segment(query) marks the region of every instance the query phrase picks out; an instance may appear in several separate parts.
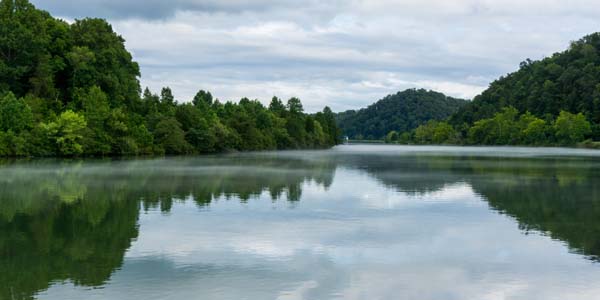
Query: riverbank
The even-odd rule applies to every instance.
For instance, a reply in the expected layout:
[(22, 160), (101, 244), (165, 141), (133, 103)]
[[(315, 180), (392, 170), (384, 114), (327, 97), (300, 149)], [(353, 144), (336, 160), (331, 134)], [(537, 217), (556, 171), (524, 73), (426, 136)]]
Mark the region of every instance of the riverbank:
[(594, 141), (587, 141), (579, 143), (575, 145), (542, 145), (538, 146), (530, 145), (487, 145), (453, 144), (417, 144), (413, 143), (409, 144), (403, 143), (387, 142), (383, 140), (350, 140), (346, 143), (350, 145), (355, 144), (377, 144), (394, 145), (417, 146), (441, 146), (464, 147), (514, 147), (537, 148), (560, 148), (583, 149), (593, 149), (600, 150), (600, 142)]

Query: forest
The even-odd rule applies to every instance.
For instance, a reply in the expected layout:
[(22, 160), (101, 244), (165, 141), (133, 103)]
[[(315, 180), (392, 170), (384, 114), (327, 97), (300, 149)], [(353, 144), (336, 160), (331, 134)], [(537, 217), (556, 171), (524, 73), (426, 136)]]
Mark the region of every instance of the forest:
[(363, 140), (382, 139), (392, 130), (403, 132), (410, 131), (431, 120), (443, 120), (449, 117), (461, 107), (467, 104), (465, 100), (448, 97), (441, 93), (419, 89), (409, 89), (404, 91), (389, 95), (366, 108), (357, 111), (353, 110), (348, 111), (337, 114), (336, 117), (338, 124), (343, 133), (352, 139)]
[(388, 131), (386, 141), (395, 143), (440, 144), (496, 145), (573, 146), (597, 147), (600, 136), (600, 33), (594, 33), (572, 43), (567, 50), (538, 61), (527, 60), (521, 64), (518, 71), (502, 77), (492, 83), (489, 88), (469, 102), (445, 120), (432, 120), (413, 130), (396, 129)]
[(582, 113), (588, 121), (593, 123), (591, 137), (600, 139), (600, 52), (600, 33), (594, 33), (572, 43), (567, 50), (538, 61), (527, 60), (521, 63), (518, 71), (502, 77), (492, 83), (489, 88), (467, 105), (463, 107), (449, 119), (450, 123), (456, 126), (463, 124), (473, 124), (478, 120), (490, 118), (505, 107), (511, 106), (515, 108), (522, 114), (529, 112), (537, 117), (547, 120), (556, 118), (563, 111), (577, 114)]
[(336, 124), (334, 113), (327, 107), (317, 114), (306, 114), (299, 98), (284, 101), (274, 96), (268, 107), (259, 101), (244, 98), (237, 102), (222, 102), (214, 98), (209, 91), (200, 90), (193, 99), (176, 100), (170, 88), (164, 87), (158, 95), (146, 88), (143, 92), (140, 86), (140, 68), (125, 47), (125, 40), (114, 31), (111, 25), (102, 19), (88, 18), (69, 23), (55, 18), (45, 11), (39, 10), (26, 0), (1, 0), (0, 5), (0, 156), (11, 157), (42, 156), (110, 156), (214, 153), (228, 151), (243, 151), (312, 148), (327, 148), (339, 143), (341, 134)]
[(581, 144), (592, 133), (591, 124), (582, 113), (574, 114), (563, 110), (555, 120), (548, 120), (541, 119), (528, 112), (521, 115), (515, 107), (505, 107), (491, 118), (484, 119), (477, 121), (472, 125), (457, 129), (445, 121), (430, 121), (410, 132), (399, 133), (393, 130), (386, 136), (385, 141), (389, 143), (414, 144), (481, 145), (517, 145), (540, 146), (573, 146), (578, 145), (591, 147), (595, 145), (590, 141), (586, 144)]

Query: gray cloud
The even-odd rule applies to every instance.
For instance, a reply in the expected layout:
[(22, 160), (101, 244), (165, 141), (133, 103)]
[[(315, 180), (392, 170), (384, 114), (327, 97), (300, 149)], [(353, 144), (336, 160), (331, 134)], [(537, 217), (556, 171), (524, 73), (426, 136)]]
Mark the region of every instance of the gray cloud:
[(187, 0), (163, 1), (110, 0), (64, 1), (34, 0), (35, 4), (58, 16), (72, 19), (85, 16), (98, 16), (108, 18), (127, 41), (127, 45), (142, 68), (142, 84), (156, 91), (167, 85), (171, 86), (179, 100), (188, 101), (199, 88), (210, 90), (222, 100), (236, 100), (245, 96), (268, 101), (274, 94), (283, 97), (299, 96), (309, 111), (319, 110), (326, 104), (337, 110), (362, 107), (390, 93), (411, 87), (433, 89), (458, 97), (471, 98), (483, 90), (492, 80), (516, 69), (525, 58), (539, 59), (566, 48), (570, 42), (600, 29), (600, 7), (591, 0), (574, 0), (569, 3), (557, 0), (459, 0), (455, 1), (429, 0), (271, 1), (214, 0), (204, 1)]
[(280, 1), (266, 0), (255, 0), (251, 1), (241, 0), (228, 0), (224, 1), (216, 0), (146, 0), (142, 1), (136, 0), (88, 0), (84, 1), (74, 0), (63, 0), (59, 1), (47, 0), (37, 0), (33, 2), (41, 8), (55, 13), (61, 15), (75, 17), (86, 17), (90, 15), (112, 19), (122, 19), (132, 17), (146, 19), (164, 19), (174, 17), (177, 12), (182, 11), (196, 11), (214, 13), (226, 13), (237, 14), (250, 11), (259, 11), (263, 12), (279, 9), (297, 9), (305, 6), (309, 2), (319, 3), (311, 0), (307, 1), (281, 0)]

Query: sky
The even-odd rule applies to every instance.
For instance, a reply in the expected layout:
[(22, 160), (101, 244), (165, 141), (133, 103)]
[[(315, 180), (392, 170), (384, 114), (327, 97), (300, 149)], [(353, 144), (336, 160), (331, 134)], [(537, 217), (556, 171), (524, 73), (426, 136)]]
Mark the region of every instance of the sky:
[(115, 30), (125, 38), (127, 47), (141, 67), (141, 85), (158, 93), (163, 86), (170, 86), (179, 102), (190, 101), (199, 89), (208, 90), (222, 101), (236, 101), (243, 97), (260, 100), (267, 104), (274, 95), (281, 98), (300, 97), (307, 112), (319, 111), (326, 105), (337, 111), (364, 107), (389, 94), (409, 88), (432, 89), (454, 97), (471, 99), (482, 91), (494, 80), (518, 69), (519, 63), (527, 58), (540, 59), (566, 49), (570, 42), (600, 30), (600, 7), (595, 0), (337, 0), (169, 0), (31, 0), (36, 6), (68, 21), (86, 17), (102, 17), (112, 23)]

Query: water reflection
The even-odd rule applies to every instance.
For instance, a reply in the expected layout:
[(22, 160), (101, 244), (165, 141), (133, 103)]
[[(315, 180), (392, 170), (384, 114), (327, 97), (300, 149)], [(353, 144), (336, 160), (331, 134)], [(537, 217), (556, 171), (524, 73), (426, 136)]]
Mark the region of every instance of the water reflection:
[(376, 158), (361, 156), (345, 156), (343, 162), (364, 170), (387, 186), (408, 193), (424, 193), (443, 190), (449, 185), (462, 182), (466, 183), (489, 204), (491, 208), (516, 219), (523, 231), (536, 231), (549, 235), (554, 239), (566, 241), (573, 251), (587, 256), (598, 262), (600, 255), (600, 160), (594, 158), (572, 157), (540, 157), (534, 158), (512, 157), (446, 156), (416, 155), (399, 159), (390, 159), (389, 155)]
[[(0, 168), (0, 299), (25, 299), (35, 297), (54, 299), (101, 298), (127, 299), (141, 296), (146, 299), (179, 298), (236, 299), (325, 299), (330, 298), (369, 299), (411, 298), (432, 299), (493, 298), (495, 294), (549, 299), (577, 295), (579, 299), (591, 299), (600, 275), (600, 269), (576, 256), (560, 254), (565, 248), (596, 261), (600, 255), (599, 161), (594, 158), (504, 157), (453, 154), (385, 153), (342, 149), (346, 151), (247, 154), (215, 157), (129, 161), (27, 162), (9, 163)], [(546, 234), (552, 237), (521, 235), (516, 229), (513, 219), (522, 231)], [(510, 217), (490, 215), (488, 207)], [(76, 287), (104, 287), (100, 291)], [(567, 248), (551, 239), (567, 243)], [(573, 286), (586, 287), (574, 291)]]
[(174, 202), (190, 198), (200, 207), (208, 206), (215, 198), (234, 199), (244, 202), (267, 191), (274, 202), (283, 197), (292, 202), (300, 200), (302, 183), (309, 181), (327, 187), (333, 180), (334, 167), (329, 164), (313, 164), (295, 160), (254, 159), (248, 156), (231, 159), (180, 159), (133, 161), (60, 162), (40, 161), (4, 165), (0, 172), (0, 281), (2, 291), (0, 299), (24, 299), (32, 297), (36, 292), (47, 288), (53, 282), (68, 280), (76, 285), (89, 286), (100, 286), (107, 281), (112, 273), (122, 265), (124, 254), (138, 234), (138, 220), (141, 206), (145, 210), (159, 208), (163, 212), (169, 212)]

